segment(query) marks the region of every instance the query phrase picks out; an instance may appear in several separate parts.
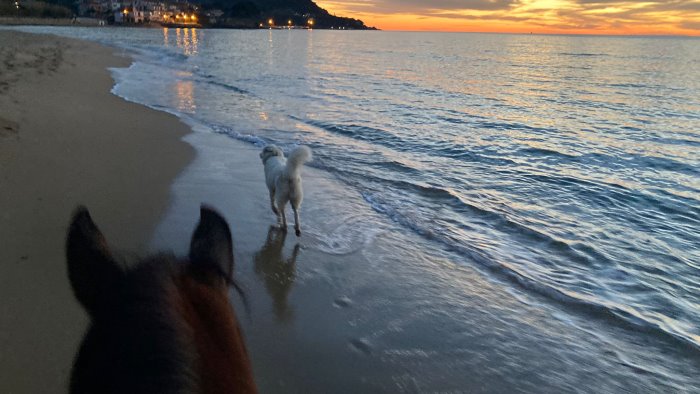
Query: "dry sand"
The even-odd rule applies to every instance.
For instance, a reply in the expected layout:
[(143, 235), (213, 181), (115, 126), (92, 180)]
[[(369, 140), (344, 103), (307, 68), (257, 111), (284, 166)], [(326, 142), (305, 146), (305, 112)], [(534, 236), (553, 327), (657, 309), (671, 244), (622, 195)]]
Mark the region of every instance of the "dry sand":
[(86, 316), (73, 298), (67, 278), (63, 247), (70, 214), (77, 204), (85, 204), (111, 243), (124, 250), (140, 253), (147, 251), (150, 235), (167, 206), (171, 181), (193, 158), (193, 149), (179, 139), (190, 130), (175, 117), (124, 101), (110, 93), (113, 82), (107, 67), (126, 67), (131, 60), (114, 56), (111, 49), (91, 43), (55, 37), (0, 31), (0, 262), (0, 391), (4, 393), (46, 393), (66, 391), (71, 363), (86, 324)]
[(76, 19), (75, 21), (71, 18), (46, 18), (30, 17), (0, 16), (0, 25), (16, 25), (23, 26), (32, 25), (45, 26), (49, 25), (58, 26), (98, 26), (100, 21), (99, 19), (93, 18), (85, 18), (81, 17)]

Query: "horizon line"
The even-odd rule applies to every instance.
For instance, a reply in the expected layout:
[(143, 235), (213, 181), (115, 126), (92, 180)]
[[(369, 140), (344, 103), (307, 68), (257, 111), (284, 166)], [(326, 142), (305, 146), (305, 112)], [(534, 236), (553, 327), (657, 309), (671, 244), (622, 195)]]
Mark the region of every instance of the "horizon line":
[[(374, 26), (368, 26), (368, 29), (347, 29), (344, 31), (366, 31), (389, 32), (424, 33), (455, 33), (459, 34), (463, 33), (478, 34), (500, 34), (523, 35), (555, 35), (578, 36), (602, 36), (625, 37), (673, 37), (700, 38), (700, 31), (697, 35), (689, 34), (659, 33), (599, 33), (593, 32), (589, 33), (543, 32), (519, 32), (497, 31), (477, 31), (439, 30), (420, 30), (398, 29), (384, 29)], [(342, 31), (339, 29), (334, 29), (318, 28), (312, 30), (335, 30)]]

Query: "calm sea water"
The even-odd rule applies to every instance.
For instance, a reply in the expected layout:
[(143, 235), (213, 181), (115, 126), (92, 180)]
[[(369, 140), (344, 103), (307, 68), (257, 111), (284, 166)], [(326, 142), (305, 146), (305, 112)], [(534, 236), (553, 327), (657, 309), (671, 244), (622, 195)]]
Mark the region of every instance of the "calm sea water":
[[(100, 42), (137, 52), (135, 63), (128, 69), (116, 70), (116, 95), (177, 114), (212, 132), (257, 145), (274, 142), (288, 150), (297, 144), (311, 145), (316, 157), (311, 165), (329, 173), (363, 198), (368, 209), (424, 241), (413, 253), (425, 256), (448, 253), (453, 264), (471, 266), (500, 285), (532, 296), (533, 303), (564, 311), (570, 321), (600, 321), (603, 328), (610, 326), (649, 349), (625, 353), (625, 346), (617, 349), (619, 361), (608, 368), (630, 371), (631, 381), (643, 381), (647, 390), (699, 391), (700, 342), (700, 40), (687, 38), (617, 37), (309, 31), (265, 31), (30, 28)], [(562, 391), (577, 391), (585, 388), (560, 384)], [(631, 388), (618, 381), (617, 390)], [(343, 211), (342, 200), (334, 208)]]

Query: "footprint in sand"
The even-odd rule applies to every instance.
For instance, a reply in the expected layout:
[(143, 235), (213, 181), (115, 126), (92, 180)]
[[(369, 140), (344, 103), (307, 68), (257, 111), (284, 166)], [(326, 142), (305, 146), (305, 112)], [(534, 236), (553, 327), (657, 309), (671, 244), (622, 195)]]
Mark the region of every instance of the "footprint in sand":
[(352, 304), (352, 300), (346, 296), (342, 296), (333, 301), (333, 306), (334, 306), (338, 308), (347, 308), (351, 306)]
[(357, 351), (366, 355), (370, 355), (371, 354), (373, 349), (371, 344), (368, 339), (362, 338), (358, 338), (360, 339), (354, 339), (350, 340), (350, 346), (353, 350)]
[(0, 138), (15, 137), (16, 139), (18, 132), (18, 126), (16, 123), (0, 118)]

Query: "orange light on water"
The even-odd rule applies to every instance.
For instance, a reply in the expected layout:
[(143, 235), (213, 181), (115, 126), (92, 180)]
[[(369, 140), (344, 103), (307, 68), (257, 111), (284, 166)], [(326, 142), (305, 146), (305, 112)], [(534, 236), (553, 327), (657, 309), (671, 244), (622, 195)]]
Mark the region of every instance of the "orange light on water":
[(178, 110), (189, 113), (193, 113), (197, 107), (195, 100), (194, 91), (194, 84), (190, 81), (178, 81), (175, 86), (177, 102), (176, 103)]

